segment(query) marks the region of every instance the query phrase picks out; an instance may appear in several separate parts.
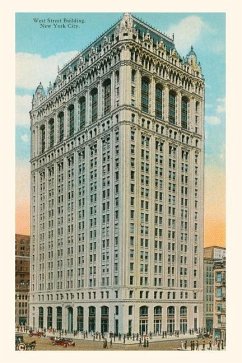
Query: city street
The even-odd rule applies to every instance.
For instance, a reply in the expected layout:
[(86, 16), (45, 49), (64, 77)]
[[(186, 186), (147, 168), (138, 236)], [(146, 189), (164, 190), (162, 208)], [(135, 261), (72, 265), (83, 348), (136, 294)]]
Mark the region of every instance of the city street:
[[(184, 342), (186, 339), (187, 343), (187, 350), (191, 350), (190, 342), (194, 339), (195, 343), (197, 339), (193, 337), (191, 338), (180, 339), (170, 338), (164, 340), (160, 337), (154, 337), (154, 339), (149, 340), (149, 346), (144, 348), (143, 343), (140, 347), (139, 342), (130, 340), (126, 340), (125, 344), (121, 341), (113, 341), (110, 347), (110, 339), (107, 339), (108, 343), (108, 346), (105, 350), (170, 350), (183, 350)], [(30, 337), (26, 334), (24, 334), (24, 340), (27, 344), (34, 340), (36, 341), (36, 349), (34, 349), (38, 351), (45, 350), (53, 350), (57, 351), (62, 350), (89, 350), (104, 350), (103, 341), (95, 340), (94, 342), (91, 338), (87, 339), (75, 339), (75, 347), (70, 346), (66, 347), (53, 345), (49, 337), (42, 338), (36, 337)], [(199, 343), (199, 350), (202, 350), (203, 339), (198, 339)], [(205, 350), (209, 350), (209, 339), (205, 339), (206, 346)], [(213, 350), (217, 350), (217, 346), (213, 345)]]

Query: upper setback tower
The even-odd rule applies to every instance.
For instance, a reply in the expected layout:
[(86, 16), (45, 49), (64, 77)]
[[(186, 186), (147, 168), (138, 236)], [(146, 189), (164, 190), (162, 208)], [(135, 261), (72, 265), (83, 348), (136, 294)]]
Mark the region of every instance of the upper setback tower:
[(41, 83), (36, 89), (30, 114), (32, 139), (31, 160), (31, 280), (30, 325), (36, 328), (49, 328), (128, 333), (185, 331), (202, 327), (203, 315), (203, 276), (202, 272), (203, 250), (203, 174), (204, 152), (204, 80), (193, 47), (186, 58), (181, 58), (175, 48), (174, 40), (129, 14), (124, 14), (122, 18), (87, 48), (59, 70), (55, 82), (49, 85), (46, 95)]

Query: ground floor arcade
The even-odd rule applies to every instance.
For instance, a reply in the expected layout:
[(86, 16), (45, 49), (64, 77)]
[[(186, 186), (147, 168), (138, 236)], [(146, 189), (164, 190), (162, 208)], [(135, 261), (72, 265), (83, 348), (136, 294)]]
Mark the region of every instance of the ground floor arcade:
[(172, 334), (176, 332), (185, 333), (191, 330), (195, 331), (202, 328), (202, 305), (187, 304), (130, 304), (126, 303), (118, 304), (92, 304), (39, 304), (30, 306), (30, 326), (34, 329), (48, 329), (65, 330), (70, 333), (76, 331), (80, 331), (108, 333), (112, 332), (116, 334), (131, 334), (136, 333), (143, 334), (147, 334), (151, 332), (154, 334), (161, 334), (164, 332), (167, 334)]

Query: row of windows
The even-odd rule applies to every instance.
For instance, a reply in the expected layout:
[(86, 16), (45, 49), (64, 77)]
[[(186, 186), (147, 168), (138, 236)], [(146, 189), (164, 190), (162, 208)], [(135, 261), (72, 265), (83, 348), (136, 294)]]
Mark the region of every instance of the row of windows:
[[(141, 86), (141, 108), (142, 112), (149, 113), (150, 109), (150, 80), (144, 77), (143, 76)], [(178, 105), (177, 104), (177, 93), (172, 90), (169, 91), (168, 110), (168, 118), (170, 124), (177, 124), (177, 113), (176, 113)], [(163, 102), (164, 104), (163, 95), (163, 89), (161, 85), (157, 84), (155, 90), (155, 112), (156, 118), (160, 119), (164, 119), (163, 112)], [(188, 126), (189, 101), (189, 100), (186, 96), (183, 96), (181, 100), (181, 127), (187, 130)], [(199, 112), (200, 105), (198, 101), (196, 103), (196, 112)]]
[[(103, 83), (103, 105), (104, 115), (108, 114), (111, 110), (111, 80), (109, 79)], [(96, 123), (98, 116), (98, 89), (94, 88), (90, 93), (91, 113), (91, 121)], [(80, 129), (85, 125), (86, 121), (86, 99), (84, 96), (79, 99), (79, 127)], [(75, 109), (73, 104), (68, 107), (68, 116), (69, 136), (73, 136), (75, 131), (74, 125), (75, 115)], [(59, 133), (58, 138), (58, 142), (62, 142), (64, 139), (64, 112), (60, 112), (58, 116), (58, 131)], [(49, 147), (54, 147), (54, 136), (55, 130), (54, 119), (51, 119), (48, 124), (49, 130)], [(44, 152), (46, 148), (45, 140), (46, 136), (46, 132), (45, 125), (42, 125), (40, 129), (41, 133), (41, 152)]]

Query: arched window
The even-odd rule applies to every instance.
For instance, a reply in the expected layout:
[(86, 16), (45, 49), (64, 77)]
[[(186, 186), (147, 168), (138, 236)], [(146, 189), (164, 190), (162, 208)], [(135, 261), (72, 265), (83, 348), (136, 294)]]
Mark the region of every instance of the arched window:
[(184, 334), (187, 332), (187, 307), (183, 306), (180, 309), (180, 332)]
[(170, 91), (169, 94), (169, 123), (174, 124), (176, 123), (176, 93), (174, 91)]
[(106, 306), (102, 306), (101, 309), (101, 333), (105, 333), (109, 331), (109, 308)]
[(54, 146), (54, 119), (51, 119), (49, 122), (49, 146), (52, 147)]
[(133, 69), (132, 68), (131, 77), (131, 81), (134, 82), (135, 82), (136, 75), (136, 71)]
[(187, 98), (188, 97), (182, 97), (181, 102), (181, 127), (185, 129), (187, 129), (188, 125), (188, 102), (189, 102)]
[(96, 308), (94, 306), (90, 306), (89, 309), (89, 322), (88, 326), (89, 328), (89, 332), (91, 332), (91, 331), (95, 332), (96, 328), (95, 330), (96, 323), (95, 325), (96, 319)]
[(42, 154), (45, 150), (45, 125), (42, 125), (40, 128), (40, 135), (41, 141), (40, 139), (41, 146), (40, 144), (41, 148), (41, 152)]
[(47, 329), (52, 328), (52, 307), (48, 307), (47, 310)]
[(167, 333), (169, 334), (173, 334), (175, 330), (175, 308), (173, 306), (169, 306), (167, 309)]
[(77, 331), (81, 331), (81, 333), (84, 329), (83, 320), (84, 322), (84, 311), (83, 307), (79, 306), (78, 308), (77, 306)]
[(74, 105), (70, 105), (68, 111), (69, 109), (69, 136), (73, 136), (74, 134)]
[(155, 98), (155, 110), (156, 118), (161, 119), (162, 119), (162, 89), (161, 85), (156, 85)]
[(146, 306), (141, 306), (139, 310), (139, 330), (141, 335), (143, 334), (147, 334), (148, 330), (148, 307)]
[(141, 111), (144, 112), (148, 113), (149, 109), (149, 80), (146, 78), (142, 78), (141, 87)]
[(57, 330), (61, 330), (62, 328), (62, 307), (57, 307), (56, 310), (56, 326)]
[(116, 71), (115, 74), (115, 81), (117, 85), (119, 82), (119, 71)]
[(162, 330), (162, 307), (160, 306), (155, 306), (154, 309), (154, 333), (157, 334), (161, 334)]
[(103, 83), (104, 99), (104, 115), (105, 115), (111, 111), (111, 81), (112, 80), (108, 79)]
[(92, 122), (96, 122), (97, 121), (98, 113), (98, 92), (97, 88), (94, 88), (91, 92), (91, 118)]
[(58, 116), (59, 122), (59, 141), (62, 142), (64, 138), (64, 113), (62, 112), (60, 112)]
[(72, 333), (73, 331), (73, 307), (69, 306), (67, 309), (67, 322), (68, 326), (67, 324), (68, 330), (67, 328), (68, 333)]
[(39, 307), (39, 328), (42, 329), (43, 329), (44, 312), (44, 311), (43, 307)]
[(79, 102), (80, 112), (80, 128), (81, 128), (85, 125), (86, 119), (86, 100), (84, 96), (82, 97), (81, 97)]

